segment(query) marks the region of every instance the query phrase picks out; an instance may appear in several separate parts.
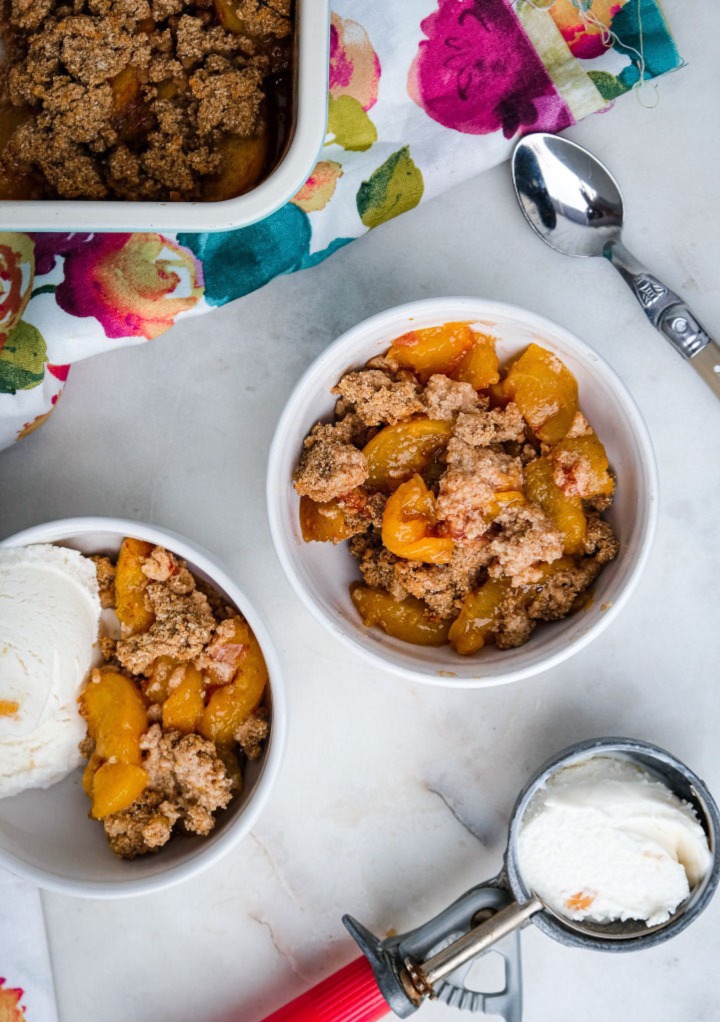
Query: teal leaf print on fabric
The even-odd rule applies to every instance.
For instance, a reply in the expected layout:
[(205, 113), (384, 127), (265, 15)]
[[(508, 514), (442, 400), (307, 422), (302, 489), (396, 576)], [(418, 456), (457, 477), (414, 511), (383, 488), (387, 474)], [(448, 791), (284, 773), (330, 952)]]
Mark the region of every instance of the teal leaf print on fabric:
[(336, 143), (347, 151), (363, 152), (369, 149), (377, 139), (377, 130), (358, 100), (348, 95), (344, 95), (336, 100), (330, 95), (328, 109), (328, 133), (331, 137), (326, 144)]
[(0, 353), (0, 394), (14, 394), (19, 390), (28, 390), (40, 385), (44, 379), (45, 365), (47, 358), (47, 350), (45, 341), (38, 329), (29, 323), (22, 321), (17, 324), (8, 337)]
[(358, 212), (363, 223), (367, 228), (372, 228), (413, 208), (419, 204), (424, 190), (424, 184), (422, 174), (410, 156), (409, 147), (405, 146), (392, 155), (380, 167), (375, 170), (369, 179), (361, 184), (356, 200)]
[(300, 269), (309, 256), (311, 229), (308, 215), (292, 202), (262, 221), (236, 231), (198, 234), (178, 234), (178, 242), (191, 250), (203, 265), (206, 280), (205, 299), (210, 306), (219, 306), (256, 290), (278, 275)]
[(617, 76), (619, 81), (627, 91), (638, 82), (640, 77), (639, 62), (642, 53), (644, 64), (644, 79), (650, 79), (679, 67), (682, 63), (661, 12), (653, 0), (628, 0), (624, 7), (613, 16), (612, 27), (615, 38), (613, 48), (629, 58), (632, 63)]

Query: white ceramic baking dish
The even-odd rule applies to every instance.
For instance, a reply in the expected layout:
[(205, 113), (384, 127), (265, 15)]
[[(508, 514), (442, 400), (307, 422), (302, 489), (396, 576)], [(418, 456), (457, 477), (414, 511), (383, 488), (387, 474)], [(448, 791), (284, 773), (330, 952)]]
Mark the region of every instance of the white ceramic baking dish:
[(326, 134), (329, 53), (329, 0), (296, 0), (295, 64), (293, 98), (294, 117), (289, 143), (278, 165), (266, 179), (254, 189), (236, 198), (217, 202), (160, 202), (49, 200), (0, 202), (0, 230), (44, 232), (75, 231), (219, 231), (243, 227), (267, 217), (294, 195), (310, 174)]

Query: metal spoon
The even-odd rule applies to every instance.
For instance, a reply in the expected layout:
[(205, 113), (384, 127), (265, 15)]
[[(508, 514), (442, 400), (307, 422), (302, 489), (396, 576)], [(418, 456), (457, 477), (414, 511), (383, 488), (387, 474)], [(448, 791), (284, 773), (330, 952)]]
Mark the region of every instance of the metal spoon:
[(526, 218), (538, 235), (551, 247), (564, 254), (580, 257), (603, 256), (618, 270), (639, 301), (651, 323), (693, 367), (720, 399), (720, 345), (710, 337), (684, 301), (647, 270), (622, 244), (623, 200), (618, 184), (604, 165), (586, 150), (565, 138), (546, 133), (537, 133), (525, 137), (516, 145), (512, 160), (512, 174), (517, 199)]

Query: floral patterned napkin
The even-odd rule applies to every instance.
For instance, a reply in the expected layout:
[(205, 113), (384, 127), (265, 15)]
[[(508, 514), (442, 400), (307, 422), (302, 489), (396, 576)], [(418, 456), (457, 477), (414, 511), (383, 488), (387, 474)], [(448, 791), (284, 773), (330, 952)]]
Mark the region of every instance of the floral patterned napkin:
[(58, 1022), (53, 981), (45, 933), (40, 896), (38, 889), (0, 870), (0, 1022)]
[(214, 234), (0, 234), (0, 448), (30, 433), (48, 418), (59, 397), (72, 362), (111, 348), (150, 340), (168, 329), (178, 318), (207, 311), (257, 289), (278, 274), (311, 267), (359, 235), (412, 208), (438, 192), (505, 159), (518, 135), (536, 130), (559, 131), (607, 105), (638, 84), (682, 65), (657, 0), (405, 0), (337, 0), (332, 18), (328, 132), (325, 145), (309, 179), (290, 202), (263, 222), (237, 231)]

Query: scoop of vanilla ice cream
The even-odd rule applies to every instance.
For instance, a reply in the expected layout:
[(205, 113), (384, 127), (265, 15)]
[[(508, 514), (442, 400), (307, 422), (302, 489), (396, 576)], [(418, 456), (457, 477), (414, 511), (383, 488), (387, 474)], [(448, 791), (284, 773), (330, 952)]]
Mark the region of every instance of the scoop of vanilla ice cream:
[(86, 732), (76, 701), (92, 663), (101, 609), (94, 563), (75, 550), (45, 544), (0, 550), (0, 799), (31, 787), (49, 787), (77, 767), (83, 761), (77, 746)]
[(705, 833), (692, 806), (680, 800), (665, 784), (627, 759), (597, 756), (560, 770), (532, 797), (518, 837), (518, 863), (525, 885), (557, 913), (576, 920), (588, 918), (601, 923), (619, 920), (645, 920), (649, 926), (664, 923), (711, 867), (711, 855)]

